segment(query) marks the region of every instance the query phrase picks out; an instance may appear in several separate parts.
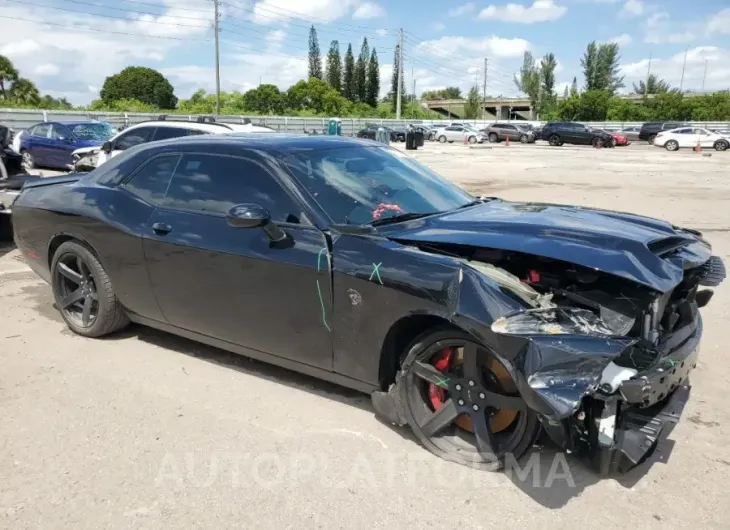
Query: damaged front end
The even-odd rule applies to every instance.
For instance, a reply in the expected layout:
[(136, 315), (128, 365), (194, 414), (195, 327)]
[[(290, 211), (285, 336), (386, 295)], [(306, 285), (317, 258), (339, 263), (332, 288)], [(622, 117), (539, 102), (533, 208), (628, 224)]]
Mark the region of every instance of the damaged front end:
[(523, 345), (511, 360), (513, 368), (520, 376), (518, 386), (529, 407), (536, 411), (547, 434), (561, 447), (586, 457), (600, 473), (625, 472), (645, 461), (669, 434), (678, 421), (690, 392), (689, 373), (696, 365), (702, 331), (702, 320), (698, 310), (712, 298), (712, 291), (700, 287), (718, 285), (726, 275), (721, 259), (713, 255), (704, 261), (696, 259), (691, 247), (676, 249), (670, 258), (685, 264), (683, 280), (669, 292), (659, 292), (614, 276), (583, 268), (510, 254), (502, 266), (509, 266), (542, 296), (551, 294), (550, 303), (505, 315), (492, 322), (491, 329), (495, 334), (524, 340)]

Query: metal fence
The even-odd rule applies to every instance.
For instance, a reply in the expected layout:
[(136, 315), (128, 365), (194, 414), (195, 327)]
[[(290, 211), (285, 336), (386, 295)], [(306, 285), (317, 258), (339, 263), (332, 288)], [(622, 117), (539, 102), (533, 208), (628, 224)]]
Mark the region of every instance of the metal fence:
[[(67, 122), (94, 119), (107, 122), (117, 127), (126, 127), (143, 121), (156, 119), (161, 113), (124, 113), (73, 111), (50, 111), (26, 109), (0, 109), (0, 123), (17, 131), (27, 128), (39, 122), (50, 121)], [(256, 124), (265, 125), (281, 132), (298, 133), (315, 130), (320, 133), (326, 131), (328, 118), (263, 116), (221, 115), (216, 118), (218, 122), (242, 123), (246, 117)], [(393, 127), (405, 126), (409, 124), (440, 125), (447, 125), (452, 122), (467, 123), (477, 127), (485, 127), (496, 120), (409, 120), (405, 119), (401, 120), (370, 118), (341, 118), (342, 132), (346, 135), (353, 135), (368, 124), (376, 123)], [(640, 126), (641, 122), (581, 122), (587, 125), (613, 130), (618, 130), (628, 126)], [(712, 129), (730, 130), (730, 122), (694, 122), (691, 124)], [(194, 122), (198, 115), (176, 115), (176, 119), (186, 119)], [(519, 122), (537, 124), (541, 122)]]

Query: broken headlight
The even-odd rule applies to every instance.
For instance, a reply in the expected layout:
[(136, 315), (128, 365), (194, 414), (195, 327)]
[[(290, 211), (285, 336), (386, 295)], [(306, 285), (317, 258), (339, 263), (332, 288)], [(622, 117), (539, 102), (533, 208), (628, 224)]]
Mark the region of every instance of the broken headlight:
[(496, 333), (510, 335), (596, 335), (615, 336), (619, 334), (593, 312), (587, 309), (569, 308), (533, 309), (502, 317), (495, 321), (490, 328)]

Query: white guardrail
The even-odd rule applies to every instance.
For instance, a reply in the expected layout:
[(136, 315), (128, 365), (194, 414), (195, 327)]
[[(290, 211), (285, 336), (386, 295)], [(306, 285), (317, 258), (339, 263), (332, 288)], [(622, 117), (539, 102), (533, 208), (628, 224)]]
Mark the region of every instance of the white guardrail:
[[(43, 110), (23, 109), (0, 109), (0, 123), (17, 131), (25, 129), (37, 123), (54, 121), (63, 122), (78, 121), (94, 119), (107, 122), (120, 128), (148, 120), (152, 120), (164, 113), (129, 113)], [(298, 133), (315, 130), (321, 133), (326, 131), (329, 118), (304, 117), (222, 115), (215, 118), (220, 122), (242, 123), (246, 117), (256, 124), (265, 125), (281, 132)], [(414, 120), (404, 119), (400, 120), (371, 118), (341, 118), (342, 134), (353, 135), (368, 124), (381, 124), (393, 127), (404, 126), (409, 124), (438, 125), (445, 126), (452, 122), (465, 123), (478, 127), (485, 127), (496, 120), (461, 120), (456, 118), (451, 120)], [(587, 125), (612, 130), (619, 130), (628, 126), (640, 126), (642, 122), (580, 122)], [(695, 125), (712, 129), (730, 130), (730, 122), (691, 122)], [(169, 114), (170, 119), (195, 121), (198, 115)], [(539, 124), (542, 122), (529, 122), (519, 121), (519, 123)]]

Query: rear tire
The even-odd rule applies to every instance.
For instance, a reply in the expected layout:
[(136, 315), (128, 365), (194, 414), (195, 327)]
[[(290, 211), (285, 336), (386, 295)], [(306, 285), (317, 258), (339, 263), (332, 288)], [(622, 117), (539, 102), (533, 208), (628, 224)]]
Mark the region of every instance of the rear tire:
[(68, 241), (60, 245), (54, 255), (51, 266), (51, 285), (56, 305), (68, 327), (75, 333), (87, 337), (101, 337), (122, 329), (130, 322), (123, 307), (114, 293), (111, 282), (105, 270), (95, 255), (84, 245), (76, 241)]
[(651, 135), (650, 137), (649, 135), (648, 142), (651, 146), (652, 145), (654, 144), (656, 137), (656, 135)]

